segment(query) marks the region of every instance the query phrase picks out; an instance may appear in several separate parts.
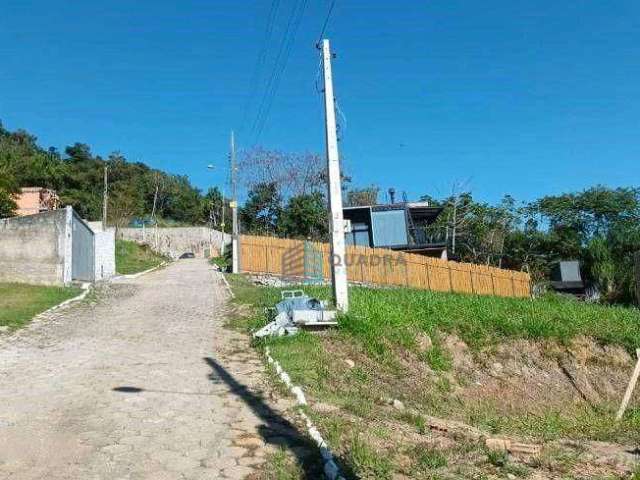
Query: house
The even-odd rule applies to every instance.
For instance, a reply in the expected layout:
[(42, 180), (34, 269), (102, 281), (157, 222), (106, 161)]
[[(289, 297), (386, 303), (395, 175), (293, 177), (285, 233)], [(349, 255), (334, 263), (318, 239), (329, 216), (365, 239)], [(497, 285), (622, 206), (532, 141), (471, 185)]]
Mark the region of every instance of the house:
[(31, 215), (57, 209), (59, 205), (59, 199), (55, 191), (41, 187), (23, 187), (20, 193), (15, 196), (15, 200), (17, 205), (16, 216), (22, 216)]
[(407, 202), (393, 203), (387, 204), (381, 204), (365, 206), (347, 207), (343, 208), (343, 216), (348, 226), (345, 236), (346, 244), (389, 249), (447, 259), (447, 246), (444, 234), (433, 234), (428, 230), (429, 225), (433, 224), (442, 211), (441, 207), (430, 206), (428, 202)]

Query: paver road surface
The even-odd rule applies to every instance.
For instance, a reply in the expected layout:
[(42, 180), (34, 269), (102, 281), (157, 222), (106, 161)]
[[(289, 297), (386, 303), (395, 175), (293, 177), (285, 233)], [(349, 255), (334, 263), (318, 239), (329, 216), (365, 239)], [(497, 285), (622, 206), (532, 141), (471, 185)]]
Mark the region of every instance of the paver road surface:
[(135, 480), (243, 478), (263, 461), (267, 436), (290, 428), (260, 397), (262, 362), (247, 347), (246, 340), (223, 328), (228, 293), (219, 274), (202, 259), (183, 260), (136, 279), (122, 280), (98, 289), (95, 297), (55, 312), (20, 332), (0, 338), (0, 479), (128, 479)]

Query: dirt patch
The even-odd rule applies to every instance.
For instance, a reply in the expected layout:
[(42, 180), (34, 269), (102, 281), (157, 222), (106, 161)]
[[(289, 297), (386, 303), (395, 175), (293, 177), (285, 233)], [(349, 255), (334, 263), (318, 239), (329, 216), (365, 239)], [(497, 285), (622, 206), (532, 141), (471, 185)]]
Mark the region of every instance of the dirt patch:
[[(395, 348), (390, 361), (372, 358), (362, 347), (341, 335), (326, 335), (321, 338), (323, 348), (331, 362), (331, 377), (323, 387), (322, 402), (313, 409), (325, 431), (333, 432), (333, 439), (348, 469), (355, 438), (367, 442), (373, 454), (393, 457), (394, 478), (431, 478), (434, 465), (457, 465), (453, 468), (441, 466), (434, 469), (446, 477), (455, 470), (469, 478), (481, 473), (489, 478), (503, 478), (507, 475), (530, 478), (627, 478), (637, 467), (636, 433), (629, 423), (615, 426), (612, 418), (629, 378), (635, 360), (623, 348), (601, 345), (584, 336), (564, 345), (555, 342), (516, 340), (479, 351), (472, 350), (460, 339), (452, 335), (442, 336), (433, 342), (422, 337), (416, 338), (415, 349)], [(505, 458), (487, 448), (485, 440), (491, 436), (538, 447), (534, 456), (505, 451)], [(425, 359), (425, 353), (437, 343), (450, 358), (451, 369), (447, 371), (433, 370)], [(396, 408), (387, 398), (402, 400), (402, 408)], [(373, 465), (372, 471), (381, 478), (387, 478)]]

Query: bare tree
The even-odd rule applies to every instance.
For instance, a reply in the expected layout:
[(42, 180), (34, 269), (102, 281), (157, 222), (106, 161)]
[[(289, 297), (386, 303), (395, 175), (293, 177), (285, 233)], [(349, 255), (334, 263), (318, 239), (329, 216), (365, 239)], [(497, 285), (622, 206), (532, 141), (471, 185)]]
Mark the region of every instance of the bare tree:
[(319, 155), (307, 152), (303, 153), (292, 153), (255, 148), (241, 152), (238, 164), (240, 180), (249, 191), (258, 184), (268, 184), (275, 183), (284, 199), (299, 195), (308, 194), (320, 190), (324, 191), (324, 173), (325, 167), (322, 159)]

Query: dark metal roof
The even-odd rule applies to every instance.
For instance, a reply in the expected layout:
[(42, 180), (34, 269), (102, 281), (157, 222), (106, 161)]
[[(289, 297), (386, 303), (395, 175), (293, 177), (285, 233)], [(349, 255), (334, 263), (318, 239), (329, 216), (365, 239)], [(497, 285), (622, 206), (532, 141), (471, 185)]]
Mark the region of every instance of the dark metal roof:
[(344, 210), (348, 210), (352, 211), (361, 210), (384, 211), (408, 209), (413, 219), (417, 220), (424, 219), (434, 219), (442, 212), (443, 207), (430, 206), (427, 202), (400, 202), (402, 203), (385, 204), (381, 204), (366, 206), (344, 207)]

